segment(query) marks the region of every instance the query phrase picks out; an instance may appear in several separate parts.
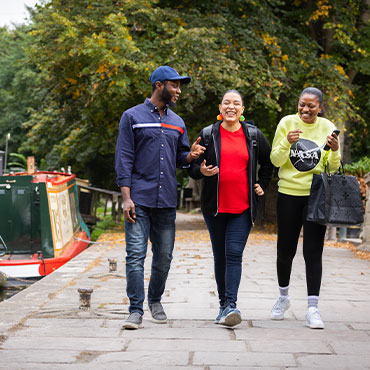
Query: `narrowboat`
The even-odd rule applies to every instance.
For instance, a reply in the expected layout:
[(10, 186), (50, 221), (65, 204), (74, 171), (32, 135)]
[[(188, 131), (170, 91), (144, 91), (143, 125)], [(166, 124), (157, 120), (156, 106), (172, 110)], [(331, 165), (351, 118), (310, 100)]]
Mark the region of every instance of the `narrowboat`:
[(78, 200), (78, 192), (75, 175), (61, 172), (49, 172), (37, 171), (32, 174), (26, 173), (5, 174), (0, 177), (0, 272), (4, 273), (7, 278), (40, 278), (51, 273), (87, 248), (90, 238), (89, 230), (80, 214)]

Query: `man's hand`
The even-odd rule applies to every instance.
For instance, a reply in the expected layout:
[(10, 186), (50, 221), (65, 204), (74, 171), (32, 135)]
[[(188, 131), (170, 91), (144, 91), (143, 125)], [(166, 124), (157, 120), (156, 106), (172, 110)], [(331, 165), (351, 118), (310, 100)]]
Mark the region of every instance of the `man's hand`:
[(189, 163), (195, 159), (199, 158), (199, 156), (203, 154), (206, 149), (206, 148), (198, 144), (201, 140), (201, 137), (198, 137), (191, 147), (191, 151), (188, 153), (187, 158), (187, 162)]
[(212, 176), (218, 173), (219, 171), (218, 165), (213, 167), (212, 165), (206, 166), (206, 160), (204, 160), (201, 164), (200, 168), (200, 172), (205, 176)]
[(123, 201), (123, 212), (124, 218), (127, 222), (131, 223), (135, 223), (135, 222), (136, 217), (135, 206), (132, 200), (130, 199), (126, 199), (128, 200)]
[(130, 196), (130, 187), (124, 186), (122, 186), (121, 189), (122, 198), (123, 202), (123, 212), (124, 218), (127, 222), (131, 223), (135, 223), (136, 216), (135, 207), (135, 206)]

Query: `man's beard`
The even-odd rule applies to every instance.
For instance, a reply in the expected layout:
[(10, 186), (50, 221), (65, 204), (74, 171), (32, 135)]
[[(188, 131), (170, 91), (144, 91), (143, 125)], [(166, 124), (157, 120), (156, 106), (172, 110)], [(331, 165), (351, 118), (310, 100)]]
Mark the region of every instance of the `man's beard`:
[(172, 96), (168, 90), (167, 91), (166, 85), (165, 85), (162, 91), (161, 96), (162, 101), (167, 105), (169, 105), (171, 107), (175, 107), (176, 105), (176, 103), (172, 101)]

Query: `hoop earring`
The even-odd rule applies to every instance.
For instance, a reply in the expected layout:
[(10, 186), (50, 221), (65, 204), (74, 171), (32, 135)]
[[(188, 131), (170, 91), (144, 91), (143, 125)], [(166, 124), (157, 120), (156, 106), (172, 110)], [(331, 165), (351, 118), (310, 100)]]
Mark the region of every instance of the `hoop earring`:
[(223, 119), (223, 118), (222, 114), (218, 114), (220, 115), (217, 115), (217, 120), (222, 121)]

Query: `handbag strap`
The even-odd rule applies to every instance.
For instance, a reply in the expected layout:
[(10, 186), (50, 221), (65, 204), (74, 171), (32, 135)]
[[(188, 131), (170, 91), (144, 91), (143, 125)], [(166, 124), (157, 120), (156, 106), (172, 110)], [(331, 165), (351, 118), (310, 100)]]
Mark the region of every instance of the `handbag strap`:
[(344, 176), (345, 176), (344, 165), (343, 167), (343, 162), (344, 161), (340, 160), (341, 165), (340, 165), (338, 173)]
[[(324, 171), (328, 176), (329, 180), (331, 175), (330, 173), (330, 170), (329, 166), (328, 157), (329, 153), (326, 153), (323, 161), (324, 163)], [(340, 160), (340, 165), (338, 170), (338, 174), (344, 176), (345, 176), (344, 165), (343, 167), (343, 162), (344, 161)]]

